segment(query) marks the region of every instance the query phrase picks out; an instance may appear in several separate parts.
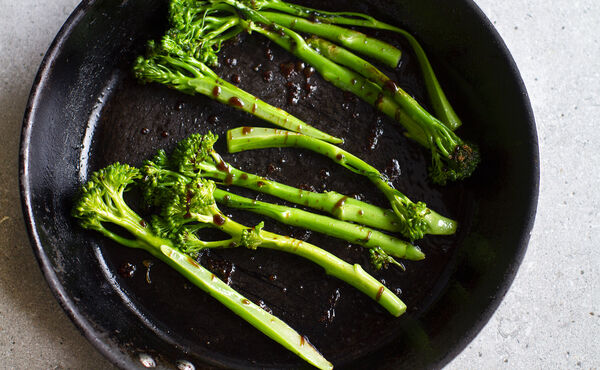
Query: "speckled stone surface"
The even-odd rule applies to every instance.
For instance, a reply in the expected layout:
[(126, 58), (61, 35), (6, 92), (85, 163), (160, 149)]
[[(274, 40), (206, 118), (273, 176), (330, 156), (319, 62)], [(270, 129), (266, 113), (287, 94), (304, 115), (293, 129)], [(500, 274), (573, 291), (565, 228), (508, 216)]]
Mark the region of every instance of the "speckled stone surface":
[[(510, 291), (490, 321), (468, 347), (446, 367), (453, 369), (519, 368), (524, 369), (560, 368), (600, 368), (600, 248), (600, 191), (600, 131), (596, 131), (600, 114), (600, 34), (596, 31), (600, 22), (600, 6), (596, 0), (507, 0), (503, 1), (477, 0), (479, 6), (495, 25), (512, 53), (528, 89), (537, 122), (541, 157), (541, 182), (538, 214), (527, 253)], [(0, 0), (0, 148), (0, 315), (0, 369), (106, 369), (111, 367), (79, 333), (53, 298), (39, 270), (28, 241), (21, 213), (17, 176), (19, 138), (23, 114), (30, 88), (42, 57), (57, 31), (77, 4), (78, 0), (23, 0), (19, 2)]]

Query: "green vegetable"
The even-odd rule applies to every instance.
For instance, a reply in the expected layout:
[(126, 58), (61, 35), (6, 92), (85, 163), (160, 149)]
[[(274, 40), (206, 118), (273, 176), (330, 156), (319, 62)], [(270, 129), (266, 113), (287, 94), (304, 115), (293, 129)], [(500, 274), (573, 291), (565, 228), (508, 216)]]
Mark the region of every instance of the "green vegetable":
[[(88, 182), (83, 187), (71, 214), (78, 219), (81, 226), (96, 231), (126, 247), (143, 249), (172, 267), (194, 284), (209, 294), (235, 313), (272, 339), (318, 368), (323, 369), (331, 369), (332, 365), (303, 337), (282, 321), (251, 302), (200, 265), (189, 256), (178, 250), (172, 240), (160, 236), (153, 231), (153, 227), (128, 206), (123, 198), (123, 193), (141, 176), (137, 169), (123, 164), (115, 163), (93, 174)], [(113, 231), (115, 225), (130, 236), (124, 236)]]
[[(426, 257), (419, 248), (394, 237), (366, 227), (338, 220), (325, 216), (304, 211), (299, 209), (258, 201), (240, 196), (220, 189), (215, 189), (215, 198), (218, 202), (233, 208), (243, 209), (267, 216), (283, 223), (315, 231), (370, 248), (376, 248), (389, 255), (410, 260), (421, 260)], [(382, 267), (378, 264), (373, 264), (377, 269)], [(394, 260), (388, 256), (388, 260)]]
[[(299, 189), (280, 183), (237, 169), (223, 159), (212, 147), (219, 137), (210, 133), (204, 135), (194, 134), (179, 142), (170, 158), (161, 150), (153, 160), (147, 162), (143, 169), (146, 175), (150, 178), (158, 176), (179, 176), (178, 174), (191, 178), (198, 174), (204, 177), (218, 180), (227, 185), (239, 186), (265, 193), (295, 203), (330, 213), (339, 219), (354, 222), (388, 231), (401, 232), (405, 227), (403, 221), (391, 210), (378, 207), (335, 192), (318, 193)], [(453, 234), (456, 230), (456, 223), (449, 219), (442, 217), (431, 211), (426, 217), (430, 226), (425, 232), (430, 234), (445, 235)], [(242, 133), (249, 133), (254, 130), (249, 127), (244, 127)], [(393, 256), (402, 257), (394, 252), (386, 247), (385, 249)], [(149, 200), (154, 196), (150, 190), (146, 195)], [(412, 250), (413, 246), (407, 246), (408, 250)]]
[[(215, 13), (226, 19), (240, 15), (235, 27), (241, 27), (250, 33), (255, 32), (261, 34), (314, 67), (325, 79), (340, 89), (351, 92), (404, 126), (409, 136), (431, 151), (432, 161), (430, 168), (430, 177), (435, 183), (445, 184), (449, 181), (461, 180), (470, 176), (479, 163), (479, 155), (477, 149), (463, 141), (450, 129), (420, 106), (412, 97), (376, 69), (359, 57), (341, 48), (339, 52), (322, 55), (307, 44), (303, 37), (291, 29), (313, 32), (370, 55), (377, 49), (380, 55), (393, 55), (385, 45), (376, 44), (373, 39), (338, 26), (317, 23), (289, 15), (257, 11), (237, 0), (213, 0), (209, 2), (201, 2), (204, 15)], [(196, 30), (193, 38), (185, 38), (183, 48), (192, 48), (197, 43), (204, 44), (205, 37), (214, 38), (214, 33), (205, 34), (204, 30), (190, 23), (187, 28)], [(359, 73), (336, 63), (336, 59), (341, 63), (356, 69)], [(186, 10), (185, 6), (180, 11)], [(375, 82), (368, 79), (374, 78)]]
[[(272, 249), (297, 255), (309, 260), (322, 267), (326, 273), (346, 282), (373, 299), (395, 316), (401, 315), (406, 309), (404, 303), (393, 293), (361, 268), (359, 264), (351, 265), (328, 252), (309, 243), (262, 230), (262, 223), (254, 228), (249, 228), (236, 222), (225, 215), (216, 206), (214, 196), (215, 186), (214, 182), (198, 176), (189, 181), (185, 179), (177, 179), (169, 178), (163, 182), (161, 177), (151, 179), (145, 176), (146, 187), (154, 187), (152, 200), (161, 210), (161, 219), (153, 218), (153, 224), (159, 224), (156, 230), (172, 239), (177, 240), (181, 249), (187, 252), (195, 252), (204, 247), (231, 248), (240, 246), (252, 249), (259, 247)], [(230, 239), (224, 240), (220, 243), (214, 242), (210, 245), (200, 243), (194, 233), (200, 227), (209, 227), (216, 228), (230, 235)]]
[[(430, 169), (432, 178), (436, 183), (445, 184), (447, 180), (458, 180), (468, 177), (473, 172), (479, 161), (479, 156), (476, 150), (464, 142), (445, 125), (430, 114), (424, 109), (407, 93), (403, 90), (392, 80), (367, 61), (357, 56), (345, 49), (323, 39), (312, 37), (306, 41), (310, 46), (331, 61), (347, 67), (379, 86), (380, 90), (374, 104), (390, 117), (395, 107), (383, 97), (392, 99), (396, 106), (393, 117), (404, 125), (411, 137), (426, 147), (431, 147), (433, 162)], [(373, 91), (361, 91), (356, 95), (363, 96), (365, 101)], [(333, 80), (334, 84), (344, 86), (338, 81)]]
[[(216, 201), (230, 207), (248, 210), (267, 216), (289, 225), (301, 227), (335, 237), (370, 248), (379, 247), (391, 256), (413, 260), (420, 260), (425, 257), (419, 248), (411, 244), (391, 236), (363, 226), (338, 220), (325, 216), (304, 211), (300, 209), (253, 200), (216, 188), (213, 193)], [(213, 158), (209, 154), (215, 151), (212, 147), (217, 138), (212, 133), (202, 136), (196, 133), (179, 142), (170, 160), (163, 151), (159, 151), (153, 160), (146, 161), (142, 170), (144, 177), (144, 191), (147, 201), (159, 205), (161, 194), (156, 195), (156, 191), (162, 186), (172, 186), (179, 181), (186, 183), (194, 180), (197, 176), (214, 178), (220, 176), (227, 180), (231, 173), (231, 169), (219, 158), (218, 165), (214, 165)], [(333, 207), (342, 207), (345, 201), (342, 197)], [(235, 241), (231, 239), (215, 246), (226, 246)], [(207, 247), (204, 243), (198, 247)]]
[[(309, 8), (295, 4), (277, 0), (247, 0), (242, 2), (254, 9), (264, 14), (263, 10), (269, 9), (307, 19), (316, 27), (320, 24), (331, 24), (355, 26), (390, 31), (400, 34), (408, 41), (414, 52), (421, 69), (425, 84), (435, 116), (452, 130), (456, 130), (461, 125), (461, 121), (450, 104), (421, 45), (410, 33), (405, 30), (383, 22), (363, 13), (351, 12), (331, 12)], [(336, 38), (329, 38), (318, 32), (308, 32), (336, 42)], [(377, 55), (371, 55), (374, 59), (386, 63)], [(360, 49), (348, 48), (360, 53)]]
[(229, 152), (233, 153), (245, 150), (275, 147), (295, 147), (308, 149), (326, 156), (339, 164), (356, 173), (367, 177), (386, 196), (399, 219), (403, 221), (401, 233), (412, 240), (420, 239), (427, 233), (443, 233), (447, 230), (455, 228), (455, 222), (432, 211), (422, 202), (415, 203), (388, 183), (385, 177), (376, 169), (352, 154), (334, 145), (303, 135), (287, 131), (264, 128), (254, 128), (250, 130), (241, 127), (228, 131), (227, 142)]
[(363, 33), (331, 24), (314, 22), (309, 20), (281, 13), (262, 11), (260, 14), (275, 24), (285, 27), (292, 30), (319, 36), (338, 43), (349, 49), (354, 50), (364, 55), (378, 60), (392, 68), (396, 68), (400, 61), (401, 55), (401, 51), (390, 44), (368, 36)]
[(167, 35), (162, 38), (160, 43), (149, 42), (148, 53), (147, 57), (138, 57), (134, 67), (135, 76), (140, 80), (146, 82), (157, 82), (189, 94), (201, 94), (238, 109), (252, 114), (277, 126), (316, 137), (323, 140), (340, 144), (342, 140), (322, 132), (284, 111), (270, 105), (222, 79), (202, 62), (195, 58), (186, 54), (171, 36)]
[[(425, 256), (418, 247), (394, 237), (363, 226), (338, 220), (325, 216), (304, 211), (300, 209), (263, 202), (247, 198), (216, 188), (214, 189), (214, 197), (216, 201), (229, 207), (247, 210), (264, 215), (286, 224), (319, 232), (370, 248), (379, 247), (391, 256), (413, 260), (422, 260)], [(180, 142), (175, 151), (174, 160), (169, 161), (161, 150), (153, 161), (146, 161), (143, 170), (146, 196), (149, 201), (156, 203), (156, 189), (162, 186), (172, 186), (179, 181), (186, 183), (193, 181), (197, 176), (206, 177), (209, 173), (195, 169), (209, 167), (210, 163), (197, 166), (199, 152), (204, 152), (204, 157), (208, 152), (208, 148), (212, 148), (212, 141), (215, 137), (210, 134), (203, 136), (195, 134)], [(197, 245), (201, 248), (208, 247), (225, 247), (232, 243), (236, 244), (234, 239), (230, 239), (220, 244), (215, 242), (209, 246), (204, 242)], [(186, 169), (190, 164), (196, 167), (192, 170)], [(187, 150), (194, 147), (198, 150)], [(337, 206), (343, 206), (342, 202)], [(184, 157), (183, 152), (187, 153)]]
[(259, 33), (313, 66), (325, 79), (340, 89), (351, 92), (360, 98), (403, 125), (409, 136), (431, 151), (432, 161), (430, 168), (430, 177), (436, 183), (444, 185), (449, 181), (461, 180), (470, 176), (479, 163), (479, 154), (477, 150), (462, 140), (451, 130), (421, 107), (413, 98), (393, 82), (384, 85), (388, 92), (384, 94), (384, 89), (352, 70), (337, 64), (319, 53), (308, 45), (300, 35), (284, 27), (276, 25), (264, 26), (259, 26), (252, 22), (240, 22), (246, 29)]

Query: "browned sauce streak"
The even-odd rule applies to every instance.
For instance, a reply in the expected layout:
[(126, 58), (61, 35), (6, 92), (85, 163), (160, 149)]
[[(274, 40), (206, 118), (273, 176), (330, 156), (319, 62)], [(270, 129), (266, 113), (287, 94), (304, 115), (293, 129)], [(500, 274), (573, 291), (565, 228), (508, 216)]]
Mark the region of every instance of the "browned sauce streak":
[(244, 107), (244, 103), (237, 97), (231, 97), (228, 101), (229, 105), (241, 108)]
[(392, 80), (389, 80), (385, 82), (383, 88), (393, 93), (397, 91), (398, 89), (398, 87), (396, 83)]
[(195, 260), (190, 257), (187, 257), (187, 261), (195, 267), (198, 268), (200, 268), (200, 266)]
[(378, 291), (375, 298), (376, 301), (380, 301), (381, 297), (384, 292), (385, 289), (384, 286), (381, 286)]
[(228, 170), (228, 167), (222, 159), (217, 165), (217, 168), (218, 170), (223, 172)]
[(347, 196), (344, 196), (338, 200), (334, 206), (333, 209), (334, 213), (337, 209), (341, 209), (344, 206), (345, 202), (348, 198)]
[(220, 226), (224, 224), (225, 222), (225, 218), (224, 218), (219, 214), (215, 214), (213, 217), (213, 221), (216, 225)]

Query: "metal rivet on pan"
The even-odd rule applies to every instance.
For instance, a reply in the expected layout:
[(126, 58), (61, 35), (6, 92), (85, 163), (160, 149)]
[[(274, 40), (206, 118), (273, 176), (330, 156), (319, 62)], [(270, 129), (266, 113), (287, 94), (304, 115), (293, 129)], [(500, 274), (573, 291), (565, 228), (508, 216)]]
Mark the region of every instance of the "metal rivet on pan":
[(180, 370), (195, 370), (195, 366), (190, 362), (186, 360), (178, 360), (176, 364), (177, 364), (177, 368)]
[(139, 355), (139, 359), (142, 365), (147, 368), (152, 368), (156, 367), (156, 362), (150, 355), (143, 353)]

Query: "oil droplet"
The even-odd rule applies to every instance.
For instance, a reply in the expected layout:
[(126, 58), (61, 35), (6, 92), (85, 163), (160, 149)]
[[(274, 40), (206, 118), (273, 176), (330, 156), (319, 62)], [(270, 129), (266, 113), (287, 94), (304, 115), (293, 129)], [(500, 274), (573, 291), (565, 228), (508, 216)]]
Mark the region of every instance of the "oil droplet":
[(137, 269), (135, 265), (129, 262), (127, 262), (122, 265), (121, 266), (118, 270), (119, 275), (123, 277), (124, 278), (133, 278), (134, 275), (136, 270)]
[(143, 353), (139, 355), (139, 360), (144, 367), (148, 368), (152, 368), (156, 367), (156, 362), (150, 355)]
[(263, 72), (263, 81), (269, 83), (267, 82), (271, 82), (273, 79), (273, 72), (269, 70)]
[(243, 102), (240, 98), (236, 97), (231, 97), (228, 101), (229, 105), (241, 108), (245, 107)]
[(195, 366), (190, 362), (186, 360), (179, 360), (176, 362), (177, 368), (177, 369), (182, 370), (195, 370)]

